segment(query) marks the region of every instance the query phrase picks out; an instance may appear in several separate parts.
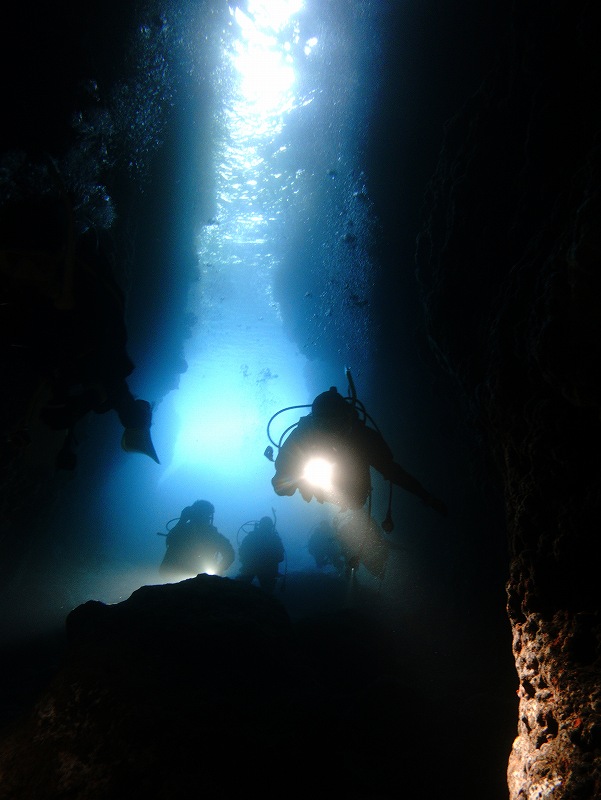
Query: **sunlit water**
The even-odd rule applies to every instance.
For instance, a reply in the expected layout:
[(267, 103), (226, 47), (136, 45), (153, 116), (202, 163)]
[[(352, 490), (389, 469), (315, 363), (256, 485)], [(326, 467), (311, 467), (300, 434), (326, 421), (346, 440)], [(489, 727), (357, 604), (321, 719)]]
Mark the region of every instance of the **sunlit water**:
[[(273, 2), (255, 3), (198, 20), (209, 30), (217, 57), (208, 78), (215, 100), (210, 127), (213, 139), (202, 143), (212, 151), (214, 191), (209, 216), (200, 220), (197, 246), (199, 279), (189, 294), (189, 309), (198, 320), (184, 351), (188, 367), (168, 402), (157, 410), (155, 436), (160, 439), (163, 414), (175, 414), (180, 423), (171, 459), (161, 465), (159, 492), (184, 504), (183, 485), (210, 498), (216, 505), (216, 521), (229, 535), (244, 519), (269, 513), (274, 506), (287, 534), (287, 550), (291, 567), (311, 567), (305, 543), (312, 524), (333, 510), (298, 500), (276, 498), (269, 482), (274, 468), (264, 457), (267, 422), (280, 408), (310, 403), (315, 394), (334, 384), (346, 393), (345, 366), (368, 381), (372, 356), (371, 290), (377, 271), (368, 254), (377, 224), (369, 198), (361, 155), (369, 120), (369, 98), (356, 98), (354, 72), (360, 67), (349, 58), (361, 26), (358, 20), (342, 25), (340, 19), (322, 12), (319, 3)], [(280, 415), (271, 434), (276, 437), (307, 409)], [(374, 44), (368, 39), (360, 45), (368, 50)]]
[[(341, 90), (336, 77), (347, 68), (332, 57), (331, 30), (324, 29), (324, 20), (313, 22), (314, 31), (301, 31), (302, 2), (270, 1), (232, 10), (221, 39), (220, 60), (211, 76), (220, 105), (216, 110), (214, 152), (216, 181), (213, 214), (205, 223), (198, 240), (199, 282), (188, 303), (199, 322), (186, 348), (187, 372), (183, 375), (174, 405), (182, 421), (168, 475), (190, 462), (229, 473), (245, 470), (265, 440), (266, 421), (280, 407), (311, 402), (316, 386), (307, 384), (305, 347), (311, 347), (311, 335), (344, 344), (340, 353), (332, 353), (333, 381), (344, 385), (343, 366), (365, 371), (370, 361), (369, 301), (373, 267), (367, 254), (374, 223), (359, 160), (360, 139), (367, 122), (357, 115), (351, 86)], [(273, 285), (276, 279), (285, 287), (290, 273), (300, 270), (302, 278), (292, 290), (292, 302), (301, 306), (301, 321), (306, 314), (306, 341), (290, 339)], [(308, 153), (303, 138), (307, 130), (322, 134)]]
[[(67, 556), (56, 575), (64, 610), (91, 597), (112, 601), (126, 596), (140, 584), (157, 582), (167, 523), (197, 498), (209, 499), (215, 506), (215, 524), (238, 548), (240, 524), (273, 513), (286, 548), (285, 570), (315, 570), (306, 545), (313, 526), (336, 510), (298, 497), (280, 498), (272, 490), (273, 464), (264, 457), (269, 419), (281, 408), (309, 404), (315, 395), (334, 384), (346, 394), (345, 366), (352, 370), (359, 392), (370, 383), (375, 343), (372, 291), (378, 280), (378, 267), (370, 255), (378, 229), (363, 157), (377, 84), (378, 3), (322, 3), (317, 0), (246, 2), (242, 9), (214, 0), (196, 8), (174, 1), (163, 18), (137, 26), (138, 48), (149, 67), (137, 83), (144, 145), (159, 133), (149, 106), (160, 98), (172, 102), (168, 63), (190, 73), (185, 84), (203, 100), (196, 148), (203, 154), (201, 172), (194, 162), (184, 166), (187, 182), (201, 187), (205, 203), (199, 215), (195, 242), (197, 280), (191, 286), (186, 309), (197, 319), (183, 352), (188, 366), (176, 387), (156, 404), (152, 433), (162, 464), (134, 455), (117, 462), (89, 497), (75, 491), (76, 509), (63, 507), (48, 540), (49, 549), (62, 546), (64, 525), (75, 526), (88, 548), (74, 565)], [(270, 434), (276, 438), (309, 408), (279, 415)], [(152, 39), (158, 29), (162, 51)]]

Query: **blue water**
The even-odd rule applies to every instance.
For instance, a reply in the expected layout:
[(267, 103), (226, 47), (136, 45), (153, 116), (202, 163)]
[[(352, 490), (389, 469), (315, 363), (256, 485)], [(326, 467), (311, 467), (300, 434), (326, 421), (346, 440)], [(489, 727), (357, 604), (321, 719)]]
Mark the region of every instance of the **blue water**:
[[(36, 59), (23, 59), (19, 38), (6, 97), (14, 100), (13, 141), (3, 129), (2, 192), (11, 186), (10, 175), (33, 187), (45, 182), (42, 152), (49, 150), (77, 201), (77, 215), (114, 232), (124, 256), (118, 275), (126, 291), (129, 351), (137, 367), (130, 379), (131, 390), (154, 403), (153, 438), (161, 463), (119, 450), (120, 425), (110, 414), (87, 420), (81, 431), (76, 475), (58, 475), (57, 498), (36, 517), (35, 544), (23, 556), (17, 590), (36, 584), (30, 602), (50, 608), (60, 622), (66, 610), (92, 597), (111, 601), (158, 577), (166, 523), (197, 498), (215, 504), (215, 525), (233, 541), (242, 522), (275, 513), (291, 571), (315, 569), (305, 545), (315, 524), (335, 511), (329, 507), (275, 495), (270, 485), (274, 465), (264, 457), (269, 419), (282, 407), (307, 404), (331, 384), (346, 392), (345, 367), (351, 368), (359, 395), (389, 441), (397, 460), (451, 507), (465, 490), (457, 448), (456, 405), (446, 406), (448, 385), (431, 369), (412, 270), (423, 188), (435, 167), (444, 118), (476, 86), (439, 66), (453, 44), (428, 9), (384, 1), (288, 3), (288, 15), (263, 17), (260, 4), (245, 3), (236, 15), (225, 2), (145, 2), (131, 7), (81, 8), (72, 19), (82, 27), (77, 43), (70, 39), (67, 19), (48, 13), (22, 24), (21, 35), (37, 42)], [(462, 512), (442, 521), (406, 492), (394, 490), (392, 550), (382, 590), (415, 614), (462, 581), (465, 561), (475, 556), (483, 584), (496, 556), (479, 552), (479, 528)], [(389, 488), (374, 474), (373, 514), (378, 523), (384, 519)], [(305, 410), (279, 416), (271, 433), (275, 438)], [(53, 443), (42, 445), (50, 470)]]
[[(261, 15), (261, 3), (235, 13), (219, 2), (192, 16), (174, 6), (174, 23), (164, 23), (160, 33), (172, 43), (164, 81), (186, 87), (184, 107), (193, 111), (197, 124), (175, 130), (174, 152), (190, 154), (202, 152), (203, 159), (183, 158), (177, 165), (179, 190), (198, 197), (194, 222), (195, 274), (186, 298), (186, 310), (194, 320), (182, 349), (187, 366), (176, 387), (159, 400), (152, 434), (161, 455), (161, 467), (154, 472), (163, 507), (152, 509), (155, 519), (172, 517), (195, 493), (202, 492), (216, 505), (216, 519), (223, 531), (234, 531), (241, 521), (277, 510), (286, 539), (290, 569), (311, 568), (305, 540), (313, 524), (333, 510), (275, 496), (271, 488), (272, 464), (262, 457), (268, 420), (279, 408), (310, 403), (315, 395), (332, 384), (347, 392), (344, 370), (348, 365), (361, 388), (370, 385), (375, 350), (372, 288), (378, 280), (378, 267), (371, 255), (378, 221), (370, 196), (363, 158), (372, 107), (378, 90), (377, 39), (372, 27), (381, 15), (366, 3), (343, 17), (316, 4), (295, 13), (293, 3), (282, 3), (279, 25), (272, 14)], [(156, 64), (157, 44), (144, 27), (138, 33), (139, 57), (143, 63)], [(372, 74), (360, 76), (371, 87), (370, 95), (358, 96), (361, 65), (371, 65)], [(305, 410), (278, 419), (275, 438)], [(118, 496), (121, 474), (107, 481), (107, 496)], [(153, 369), (140, 362), (140, 375)], [(136, 537), (134, 548), (139, 559), (140, 542)], [(164, 543), (153, 539), (154, 552)]]
[[(51, 155), (75, 201), (77, 217), (111, 231), (121, 255), (118, 277), (127, 295), (128, 350), (136, 366), (129, 382), (134, 393), (154, 404), (152, 437), (161, 462), (120, 450), (121, 426), (113, 413), (88, 416), (78, 432), (77, 469), (73, 474), (53, 471), (61, 436), (35, 426), (26, 459), (2, 479), (3, 514), (0, 533), (0, 644), (63, 630), (67, 613), (90, 598), (114, 604), (143, 585), (158, 583), (167, 527), (196, 499), (209, 499), (215, 506), (214, 524), (238, 548), (242, 523), (273, 515), (286, 550), (287, 589), (275, 595), (301, 614), (340, 600), (341, 592), (325, 592), (306, 544), (316, 524), (337, 512), (331, 506), (275, 495), (270, 484), (274, 466), (265, 456), (270, 418), (286, 406), (304, 406), (333, 384), (346, 394), (345, 367), (351, 369), (358, 393), (404, 467), (447, 504), (450, 516), (444, 519), (399, 488), (392, 495), (393, 533), (381, 535), (391, 548), (381, 583), (361, 566), (354, 580), (379, 600), (402, 655), (419, 665), (419, 681), (431, 698), (450, 697), (461, 713), (480, 687), (490, 692), (490, 664), (513, 680), (504, 586), (506, 564), (501, 503), (486, 492), (473, 440), (468, 436), (453, 382), (443, 375), (429, 348), (413, 267), (424, 191), (436, 167), (445, 122), (479, 85), (494, 26), (492, 5), (469, 0), (444, 4), (431, 0), (309, 0), (277, 4), (241, 2), (237, 14), (225, 0), (140, 0), (134, 3), (67, 0), (56, 5), (8, 8), (3, 19), (9, 33), (0, 52), (3, 122), (0, 132), (0, 203), (15, 190), (48, 190), (47, 154)], [(380, 524), (387, 510), (388, 486), (373, 474), (373, 518)], [(276, 440), (308, 407), (277, 415), (270, 435)], [(352, 602), (354, 583), (343, 584), (345, 601)], [(13, 690), (7, 681), (0, 707)]]

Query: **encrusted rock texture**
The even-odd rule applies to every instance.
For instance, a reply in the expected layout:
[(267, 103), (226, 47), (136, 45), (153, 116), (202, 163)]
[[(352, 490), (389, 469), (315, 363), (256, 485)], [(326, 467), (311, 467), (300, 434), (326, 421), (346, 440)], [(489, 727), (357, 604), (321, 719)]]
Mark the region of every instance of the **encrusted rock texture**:
[(443, 366), (455, 377), (479, 435), (491, 454), (491, 467), (504, 483), (511, 564), (507, 592), (516, 667), (520, 683), (517, 733), (508, 764), (509, 800), (592, 800), (601, 797), (601, 653), (599, 511), (601, 503), (601, 256), (600, 149), (601, 145), (600, 60), (595, 42), (592, 4), (554, 2), (516, 4), (507, 25), (507, 46), (498, 65), (467, 104), (447, 125), (438, 171), (429, 188), (417, 254), (417, 271), (427, 312), (430, 338)]

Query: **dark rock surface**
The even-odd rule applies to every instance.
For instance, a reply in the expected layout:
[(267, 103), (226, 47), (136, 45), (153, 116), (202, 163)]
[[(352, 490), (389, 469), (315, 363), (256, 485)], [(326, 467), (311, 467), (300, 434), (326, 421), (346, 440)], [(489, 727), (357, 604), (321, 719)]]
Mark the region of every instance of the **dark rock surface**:
[[(593, 4), (554, 3), (513, 7), (511, 32), (502, 61), (466, 106), (449, 121), (438, 170), (430, 186), (425, 223), (418, 251), (418, 268), (432, 338), (447, 369), (462, 387), (470, 415), (489, 447), (504, 489), (511, 558), (508, 603), (520, 689), (518, 734), (509, 763), (510, 798), (598, 798), (601, 794), (601, 657), (598, 518), (601, 505), (599, 449), (601, 443), (599, 361), (601, 356), (599, 198), (601, 110), (598, 92), (601, 65), (594, 37)], [(461, 309), (462, 323), (457, 325), (456, 310)]]
[[(251, 792), (263, 797), (294, 796), (381, 798), (404, 796), (440, 797), (447, 795), (449, 778), (464, 757), (465, 733), (483, 716), (507, 717), (514, 712), (490, 695), (478, 694), (479, 676), (469, 678), (470, 690), (459, 702), (422, 672), (394, 618), (374, 594), (327, 576), (290, 576), (290, 594), (268, 596), (259, 589), (230, 579), (202, 575), (180, 583), (142, 587), (120, 604), (108, 605), (92, 600), (71, 611), (66, 622), (66, 644), (54, 671), (37, 693), (36, 703), (7, 725), (0, 750), (0, 794), (3, 798), (232, 797)], [(501, 746), (495, 756), (490, 740), (473, 736), (470, 747), (475, 764), (452, 780), (463, 797), (479, 797), (482, 788), (498, 785), (506, 757)], [(322, 605), (320, 613), (311, 608), (311, 601)]]

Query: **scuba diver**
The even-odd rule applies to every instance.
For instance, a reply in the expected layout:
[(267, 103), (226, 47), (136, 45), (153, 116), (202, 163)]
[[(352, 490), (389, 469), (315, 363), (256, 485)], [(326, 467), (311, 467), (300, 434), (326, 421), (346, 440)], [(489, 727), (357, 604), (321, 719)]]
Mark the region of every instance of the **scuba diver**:
[(239, 531), (249, 525), (254, 525), (242, 541), (238, 549), (238, 557), (241, 563), (241, 567), (237, 579), (250, 584), (256, 578), (261, 589), (269, 593), (273, 593), (279, 575), (279, 565), (285, 558), (285, 550), (279, 534), (275, 527), (275, 514), (273, 519), (267, 516), (262, 517), (258, 522), (249, 522), (242, 525)]
[[(369, 498), (371, 504), (371, 466), (391, 484), (388, 512), (382, 526), (387, 533), (392, 531), (393, 525), (390, 513), (392, 485), (397, 485), (421, 499), (425, 505), (446, 516), (446, 506), (423, 487), (421, 483), (394, 460), (392, 452), (379, 430), (356, 396), (352, 376), (347, 368), (350, 396), (345, 399), (334, 386), (317, 396), (311, 406), (311, 412), (285, 431), (278, 445), (270, 439), (279, 450), (275, 463), (275, 474), (272, 479), (273, 490), (280, 496), (291, 496), (298, 490), (307, 503), (314, 497), (321, 503), (327, 501), (343, 509), (361, 509)], [(268, 446), (264, 454), (273, 461), (273, 449)], [(271, 419), (268, 428), (276, 415), (284, 411), (308, 406), (294, 406), (277, 412)], [(368, 419), (374, 427), (367, 426)]]
[(315, 526), (309, 538), (307, 546), (309, 552), (314, 558), (316, 567), (321, 570), (332, 566), (339, 575), (344, 574), (345, 560), (336, 533), (336, 528), (326, 520), (323, 520)]
[(180, 580), (185, 577), (193, 577), (201, 573), (224, 575), (235, 559), (234, 549), (230, 541), (213, 525), (214, 505), (206, 500), (198, 500), (183, 510), (174, 527), (168, 530), (166, 537), (166, 552), (159, 568), (159, 572), (163, 577), (175, 580)]
[(121, 444), (124, 451), (142, 453), (160, 463), (151, 438), (152, 408), (148, 401), (135, 398), (126, 381), (136, 367), (127, 353), (127, 331), (125, 321), (125, 295), (115, 279), (115, 260), (106, 240), (107, 234), (75, 220), (72, 203), (56, 174), (59, 191), (25, 199), (10, 201), (0, 210), (0, 277), (1, 281), (3, 358), (15, 382), (28, 388), (29, 398), (21, 409), (14, 440), (24, 439), (31, 424), (38, 420), (50, 430), (65, 431), (63, 443), (55, 461), (58, 469), (75, 469), (76, 424), (89, 413), (116, 412), (123, 427)]

